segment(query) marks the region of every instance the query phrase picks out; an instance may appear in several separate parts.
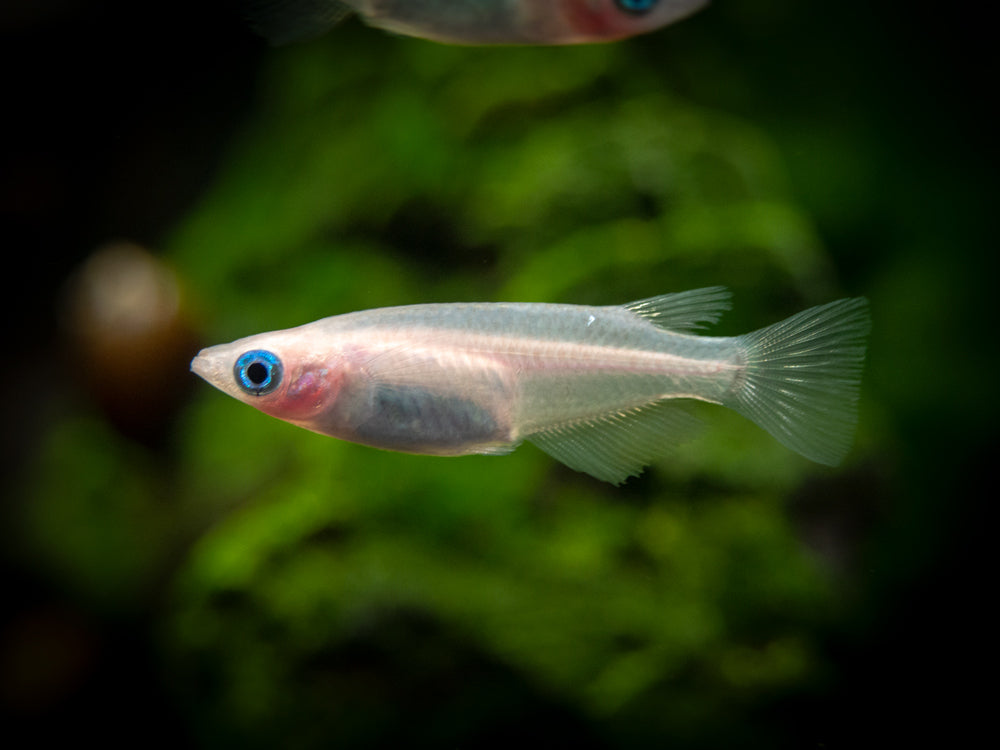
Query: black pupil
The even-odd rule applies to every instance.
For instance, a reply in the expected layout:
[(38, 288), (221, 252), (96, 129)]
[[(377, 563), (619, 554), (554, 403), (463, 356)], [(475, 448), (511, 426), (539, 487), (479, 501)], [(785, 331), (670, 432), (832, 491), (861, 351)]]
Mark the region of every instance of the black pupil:
[(257, 385), (260, 385), (266, 381), (268, 377), (268, 370), (267, 366), (259, 362), (256, 362), (249, 365), (246, 370), (246, 374), (250, 381)]

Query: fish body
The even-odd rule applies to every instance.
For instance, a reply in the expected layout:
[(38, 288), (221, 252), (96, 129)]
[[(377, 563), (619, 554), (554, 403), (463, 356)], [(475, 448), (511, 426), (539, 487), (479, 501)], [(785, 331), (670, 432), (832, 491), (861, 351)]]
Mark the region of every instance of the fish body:
[(674, 22), (700, 9), (709, 0), (252, 0), (249, 10), (252, 22), (266, 36), (278, 43), (319, 35), (353, 12), (369, 25), (400, 34), (448, 43), (474, 45), (503, 44), (539, 45), (571, 44), (612, 41), (652, 31)]
[(725, 289), (715, 287), (661, 296), (616, 307), (525, 303), (466, 303), (405, 306), (338, 315), (291, 329), (256, 335), (200, 351), (191, 369), (220, 390), (268, 414), (316, 432), (379, 448), (431, 455), (503, 454), (527, 439), (571, 467), (616, 484), (635, 474), (678, 439), (693, 421), (677, 405), (691, 399), (729, 406), (757, 422), (783, 443), (813, 460), (835, 465), (848, 450), (853, 435), (859, 381), (869, 323), (866, 300), (847, 299), (809, 310), (744, 337), (709, 337), (692, 334), (699, 325), (716, 320), (729, 301)]

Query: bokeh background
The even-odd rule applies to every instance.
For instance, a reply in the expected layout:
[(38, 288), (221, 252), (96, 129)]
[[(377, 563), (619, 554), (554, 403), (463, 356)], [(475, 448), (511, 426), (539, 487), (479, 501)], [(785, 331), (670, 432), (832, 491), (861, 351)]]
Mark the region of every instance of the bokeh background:
[[(986, 510), (995, 457), (994, 335), (995, 81), (985, 23), (929, 3), (721, 0), (679, 25), (619, 44), (549, 49), (469, 49), (395, 37), (351, 21), (313, 42), (273, 49), (249, 32), (233, 2), (12, 1), (0, 11), (4, 109), (0, 161), (7, 310), (0, 557), (0, 700), (5, 738), (175, 747), (492, 746), (548, 742), (590, 747), (895, 747), (939, 734), (953, 745), (977, 734), (990, 709), (987, 624), (981, 606), (992, 598)], [(607, 304), (710, 284), (730, 286), (735, 303), (716, 331), (738, 334), (839, 296), (867, 295), (874, 317), (856, 448), (841, 468), (822, 468), (794, 455), (736, 414), (705, 406), (703, 434), (619, 489), (568, 470), (530, 445), (505, 458), (434, 459), (381, 452), (313, 435), (254, 412), (197, 380), (186, 368), (197, 347), (358, 309), (415, 302), (517, 300)]]

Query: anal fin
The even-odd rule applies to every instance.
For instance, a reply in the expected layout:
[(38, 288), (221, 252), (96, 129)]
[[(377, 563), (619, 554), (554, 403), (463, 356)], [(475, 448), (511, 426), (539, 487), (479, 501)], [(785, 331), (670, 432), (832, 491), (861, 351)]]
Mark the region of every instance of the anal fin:
[(588, 420), (559, 426), (529, 435), (525, 438), (570, 468), (587, 473), (599, 479), (619, 485), (631, 476), (638, 476), (646, 465), (692, 435), (701, 423), (690, 411), (689, 404), (667, 399), (633, 409), (609, 414)]

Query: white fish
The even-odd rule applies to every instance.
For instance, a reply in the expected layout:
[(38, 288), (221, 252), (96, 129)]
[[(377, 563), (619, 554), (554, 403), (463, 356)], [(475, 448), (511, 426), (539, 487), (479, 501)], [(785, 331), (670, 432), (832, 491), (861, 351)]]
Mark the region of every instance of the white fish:
[(570, 467), (617, 484), (634, 475), (678, 439), (688, 420), (678, 400), (694, 399), (728, 406), (757, 423), (788, 447), (817, 462), (835, 466), (845, 455), (853, 439), (859, 383), (870, 322), (865, 298), (845, 299), (807, 310), (763, 329), (737, 337), (706, 337), (690, 333), (704, 323), (714, 322), (728, 305), (729, 292), (718, 286), (605, 307), (529, 303), (435, 304), (385, 308), (330, 317), (295, 328), (255, 335), (200, 351), (191, 369), (218, 389), (266, 413), (313, 431), (378, 448), (432, 455), (505, 454), (527, 439)]
[(681, 19), (704, 6), (709, 0), (244, 0), (253, 26), (273, 42), (279, 43), (321, 35), (353, 11), (367, 24), (401, 34), (454, 44), (567, 44), (612, 41), (652, 31)]

